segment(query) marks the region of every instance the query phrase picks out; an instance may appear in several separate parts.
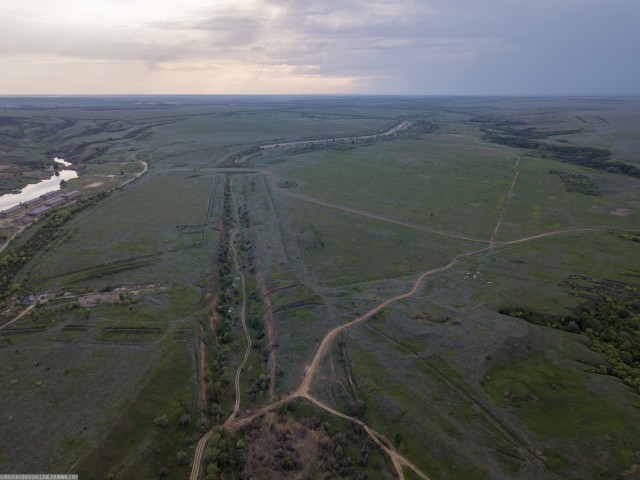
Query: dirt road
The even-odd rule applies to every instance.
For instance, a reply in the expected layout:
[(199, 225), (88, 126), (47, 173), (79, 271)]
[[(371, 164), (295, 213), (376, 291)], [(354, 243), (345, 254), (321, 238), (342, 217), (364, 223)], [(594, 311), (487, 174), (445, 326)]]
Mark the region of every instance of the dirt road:
[(202, 461), (202, 457), (206, 444), (212, 435), (214, 430), (209, 430), (201, 437), (196, 447), (194, 454), (193, 465), (190, 477), (190, 480), (199, 480), (200, 475), (200, 465)]
[[(29, 222), (29, 224), (21, 226), (18, 230), (11, 235), (0, 248), (0, 253), (6, 249), (13, 239), (17, 237), (21, 233), (25, 230), (25, 228), (33, 222)], [(118, 186), (118, 188), (122, 187), (129, 183), (138, 178), (142, 175), (147, 172), (148, 168), (148, 164), (144, 161), (139, 161), (143, 166), (143, 171), (136, 173), (134, 177), (124, 182)]]
[(37, 301), (29, 306), (18, 315), (14, 318), (8, 322), (0, 326), (0, 330), (2, 330), (7, 327), (13, 324), (29, 313), (37, 304)]
[(334, 415), (340, 417), (357, 424), (364, 429), (376, 444), (384, 451), (388, 454), (392, 462), (400, 480), (405, 480), (403, 469), (403, 465), (409, 468), (419, 477), (424, 480), (430, 480), (428, 476), (426, 475), (409, 460), (396, 451), (390, 442), (385, 436), (374, 430), (363, 422), (353, 417), (341, 413), (324, 404), (314, 397), (309, 395), (303, 395), (302, 397), (308, 400), (316, 405), (320, 408)]
[(275, 190), (285, 196), (299, 200), (344, 211), (350, 213), (355, 214), (373, 219), (395, 224), (422, 231), (438, 235), (479, 243), (489, 243), (488, 241), (465, 236), (454, 232), (446, 232), (434, 229), (413, 223), (404, 221), (354, 208), (333, 203), (281, 189), (277, 184), (275, 177), (271, 171), (263, 172), (270, 177)]
[[(241, 418), (237, 418), (239, 403), (239, 376), (242, 365), (236, 373), (236, 404), (234, 411), (224, 424), (228, 430), (233, 431), (248, 424), (260, 416), (296, 398), (303, 398), (332, 414), (360, 425), (368, 434), (389, 456), (400, 479), (404, 479), (403, 467), (410, 468), (420, 479), (429, 480), (428, 476), (407, 459), (398, 453), (393, 446), (386, 438), (358, 419), (343, 414), (324, 404), (310, 394), (313, 381), (322, 360), (329, 350), (335, 338), (341, 333), (365, 321), (392, 304), (415, 295), (427, 277), (450, 269), (464, 259), (490, 250), (537, 240), (555, 235), (581, 233), (612, 230), (611, 228), (597, 227), (574, 228), (553, 231), (509, 241), (496, 242), (495, 237), (500, 227), (503, 215), (518, 177), (518, 168), (520, 157), (514, 166), (515, 174), (495, 229), (487, 245), (482, 248), (458, 254), (445, 265), (428, 270), (419, 275), (411, 284), (410, 289), (404, 293), (396, 295), (382, 302), (362, 315), (329, 331), (322, 340), (300, 384), (296, 390), (276, 401), (254, 410)], [(210, 431), (208, 436), (204, 436), (199, 443), (194, 460), (194, 468), (191, 479), (196, 480), (204, 446), (210, 435)], [(275, 190), (286, 195), (309, 202), (309, 199), (282, 190), (278, 187), (272, 172), (264, 172), (270, 176)], [(380, 220), (389, 221), (373, 214), (364, 214)], [(238, 272), (239, 268), (234, 248), (234, 259)], [(349, 208), (328, 204), (332, 207), (350, 210)], [(243, 321), (243, 328), (247, 336), (246, 326)], [(458, 238), (465, 238), (455, 235), (449, 235)], [(243, 281), (243, 293), (244, 291), (244, 276)]]
[[(241, 373), (250, 355), (252, 343), (248, 330), (246, 320), (246, 308), (247, 302), (246, 283), (244, 274), (240, 268), (235, 240), (236, 236), (236, 230), (230, 230), (230, 241), (235, 269), (241, 281), (242, 303), (240, 314), (240, 318), (242, 327), (247, 344), (243, 359), (236, 372), (234, 381), (235, 391), (235, 399), (234, 408), (224, 425), (232, 423), (238, 414), (240, 407), (241, 396), (240, 385), (240, 379)], [(200, 468), (202, 461), (202, 455), (207, 443), (214, 430), (210, 430), (199, 440), (194, 453), (193, 464), (190, 479), (197, 480), (199, 476)], [(237, 209), (234, 209), (237, 225), (240, 225)]]
[(143, 170), (137, 173), (131, 178), (127, 180), (118, 186), (117, 188), (121, 188), (126, 185), (141, 177), (142, 175), (148, 171), (148, 163), (145, 161), (140, 160), (141, 165), (143, 166)]
[(503, 218), (519, 174), (518, 167), (522, 158), (518, 155), (517, 161), (513, 169), (515, 173), (506, 198), (503, 204), (498, 220), (490, 238), (489, 243), (492, 247), (494, 245), (497, 234), (502, 223)]
[(0, 248), (0, 253), (6, 249), (13, 239), (14, 239), (21, 233), (25, 230), (26, 226), (21, 226), (18, 230), (11, 235)]
[(364, 314), (349, 322), (333, 329), (326, 335), (319, 346), (313, 359), (307, 370), (304, 378), (301, 384), (296, 391), (297, 395), (303, 396), (308, 394), (314, 376), (322, 359), (330, 347), (333, 340), (338, 334), (370, 318), (388, 306), (401, 300), (412, 296), (417, 292), (424, 279), (429, 276), (446, 270), (455, 265), (463, 259), (481, 252), (486, 251), (491, 247), (484, 247), (484, 248), (460, 254), (453, 258), (450, 262), (443, 266), (434, 268), (424, 272), (415, 279), (410, 290), (402, 294), (397, 295), (384, 301)]
[[(349, 322), (330, 330), (322, 340), (311, 362), (299, 387), (293, 392), (270, 404), (254, 410), (243, 417), (238, 418), (234, 415), (225, 422), (224, 427), (232, 431), (247, 425), (260, 416), (279, 407), (297, 398), (304, 398), (333, 414), (358, 423), (385, 452), (390, 456), (399, 477), (404, 479), (403, 467), (409, 468), (422, 479), (428, 480), (428, 476), (407, 459), (401, 456), (393, 447), (382, 440), (383, 437), (361, 421), (340, 413), (323, 404), (309, 393), (313, 381), (322, 359), (328, 351), (333, 341), (339, 333), (363, 322), (390, 305), (401, 300), (412, 296), (417, 293), (422, 283), (427, 277), (447, 270), (454, 266), (464, 259), (490, 250), (492, 248), (499, 248), (519, 244), (557, 235), (611, 230), (612, 229), (590, 227), (590, 228), (557, 230), (506, 242), (500, 242), (475, 250), (458, 254), (445, 265), (425, 271), (412, 282), (411, 287), (408, 291), (385, 300), (364, 314)], [(194, 468), (199, 468), (200, 458), (198, 462), (194, 461)], [(199, 444), (207, 441), (203, 436)], [(198, 475), (194, 477), (192, 472), (192, 480), (196, 480)]]
[(231, 233), (231, 240), (234, 263), (236, 271), (241, 279), (242, 301), (240, 316), (240, 318), (247, 345), (243, 359), (236, 372), (235, 379), (235, 400), (234, 409), (227, 422), (234, 419), (237, 415), (239, 411), (241, 395), (240, 394), (240, 375), (248, 359), (251, 349), (252, 344), (246, 322), (246, 310), (247, 298), (244, 274), (241, 270), (238, 261), (237, 250), (235, 246), (235, 238), (236, 232), (232, 230)]

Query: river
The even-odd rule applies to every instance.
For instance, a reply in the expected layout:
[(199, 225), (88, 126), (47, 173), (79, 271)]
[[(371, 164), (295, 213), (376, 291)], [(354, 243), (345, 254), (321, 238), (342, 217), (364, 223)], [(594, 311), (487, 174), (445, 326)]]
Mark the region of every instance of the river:
[[(0, 196), (0, 211), (6, 210), (14, 206), (38, 197), (46, 193), (58, 190), (60, 189), (60, 180), (68, 180), (79, 177), (75, 170), (70, 170), (60, 169), (59, 176), (53, 175), (48, 179), (43, 180), (35, 184), (30, 184), (24, 187), (19, 193), (11, 194), (7, 194)], [(71, 165), (71, 163), (55, 157), (54, 161), (65, 166)]]

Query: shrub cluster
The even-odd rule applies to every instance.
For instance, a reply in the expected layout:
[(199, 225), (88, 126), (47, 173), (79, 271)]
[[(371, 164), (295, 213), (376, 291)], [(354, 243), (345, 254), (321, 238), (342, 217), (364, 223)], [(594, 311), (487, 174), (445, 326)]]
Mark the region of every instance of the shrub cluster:
[[(569, 315), (546, 315), (526, 307), (502, 307), (500, 313), (511, 316), (521, 318), (529, 322), (573, 333), (586, 335), (592, 342), (592, 349), (601, 355), (609, 363), (600, 367), (597, 371), (618, 377), (626, 384), (640, 393), (640, 293), (638, 287), (618, 282), (587, 279), (591, 282), (596, 282), (593, 288), (573, 282), (566, 283), (577, 295), (589, 299)], [(584, 277), (574, 277), (573, 280), (579, 279), (588, 280)]]

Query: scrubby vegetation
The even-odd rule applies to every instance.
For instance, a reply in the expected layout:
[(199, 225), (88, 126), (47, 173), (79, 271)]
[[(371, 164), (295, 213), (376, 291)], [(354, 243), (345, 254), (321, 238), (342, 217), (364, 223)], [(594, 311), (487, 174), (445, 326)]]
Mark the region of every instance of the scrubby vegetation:
[(599, 373), (610, 374), (619, 378), (626, 384), (640, 393), (640, 289), (634, 285), (610, 281), (596, 280), (578, 276), (567, 282), (566, 286), (571, 288), (575, 295), (588, 300), (569, 315), (545, 315), (535, 310), (523, 307), (502, 307), (500, 313), (520, 318), (536, 324), (586, 336), (592, 341), (592, 349), (601, 354), (607, 362), (598, 368)]
[[(64, 209), (39, 221), (16, 238), (5, 253), (3, 291), (21, 292), (0, 331), (0, 397), (7, 413), (0, 420), (0, 469), (10, 471), (78, 471), (87, 478), (187, 478), (201, 436), (209, 432), (200, 479), (316, 478), (391, 480), (395, 464), (373, 439), (380, 440), (430, 478), (583, 478), (607, 480), (632, 471), (640, 445), (638, 395), (607, 372), (638, 388), (637, 304), (640, 191), (634, 175), (607, 175), (601, 171), (625, 172), (615, 161), (628, 153), (628, 163), (637, 160), (637, 100), (417, 98), (241, 98), (234, 100), (204, 97), (152, 102), (130, 98), (28, 100), (65, 106), (6, 110), (5, 135), (0, 142), (6, 158), (42, 162), (56, 154), (76, 163), (80, 177), (67, 186), (85, 192), (116, 189), (109, 198), (78, 215)], [(504, 299), (529, 308), (503, 310), (577, 335), (525, 325), (489, 309)], [(311, 361), (327, 334), (357, 318), (368, 318), (333, 337), (317, 364)], [(1, 231), (9, 237), (21, 227), (8, 218)], [(45, 164), (4, 166), (7, 175)], [(411, 126), (398, 134), (372, 137), (397, 125)], [(238, 412), (229, 419), (236, 398), (234, 373), (238, 372)], [(559, 307), (579, 302), (580, 308), (560, 316)], [(308, 390), (297, 389), (312, 365)], [(278, 406), (275, 402), (291, 394), (299, 399)], [(263, 144), (302, 142), (263, 150)], [(567, 287), (557, 283), (578, 273)], [(240, 311), (249, 329), (245, 336)]]
[(229, 362), (231, 352), (230, 347), (232, 335), (229, 311), (233, 306), (233, 300), (235, 289), (234, 284), (233, 261), (229, 249), (230, 236), (229, 231), (232, 224), (232, 217), (230, 201), (230, 186), (227, 178), (225, 182), (222, 202), (223, 206), (223, 215), (219, 223), (222, 234), (219, 238), (216, 252), (216, 263), (214, 267), (214, 278), (213, 283), (221, 289), (222, 293), (220, 301), (217, 307), (217, 311), (220, 321), (215, 323), (215, 343), (209, 355), (205, 371), (206, 391), (209, 408), (209, 415), (215, 424), (221, 424), (225, 418), (225, 414), (221, 405), (226, 396), (225, 392), (230, 383)]
[(555, 170), (550, 170), (549, 173), (553, 175), (557, 175), (563, 183), (568, 192), (576, 192), (588, 195), (597, 196), (602, 194), (597, 184), (593, 180), (592, 178), (586, 175)]
[(616, 161), (611, 161), (611, 152), (607, 149), (585, 146), (560, 145), (537, 141), (547, 139), (554, 136), (580, 133), (581, 130), (540, 130), (535, 127), (528, 127), (514, 128), (512, 122), (481, 118), (475, 120), (483, 125), (483, 140), (497, 144), (530, 150), (535, 155), (545, 158), (551, 158), (566, 163), (602, 171), (630, 176), (636, 178), (640, 178), (640, 169), (634, 165)]

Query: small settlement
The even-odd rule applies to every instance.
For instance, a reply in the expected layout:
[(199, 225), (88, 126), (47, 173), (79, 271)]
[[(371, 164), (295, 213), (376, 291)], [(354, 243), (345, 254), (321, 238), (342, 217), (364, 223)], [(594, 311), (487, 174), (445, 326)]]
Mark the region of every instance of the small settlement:
[(16, 220), (21, 220), (27, 222), (40, 217), (56, 207), (67, 203), (74, 199), (81, 194), (75, 190), (60, 194), (57, 192), (50, 192), (39, 197), (19, 204), (0, 212), (0, 218), (12, 218)]

